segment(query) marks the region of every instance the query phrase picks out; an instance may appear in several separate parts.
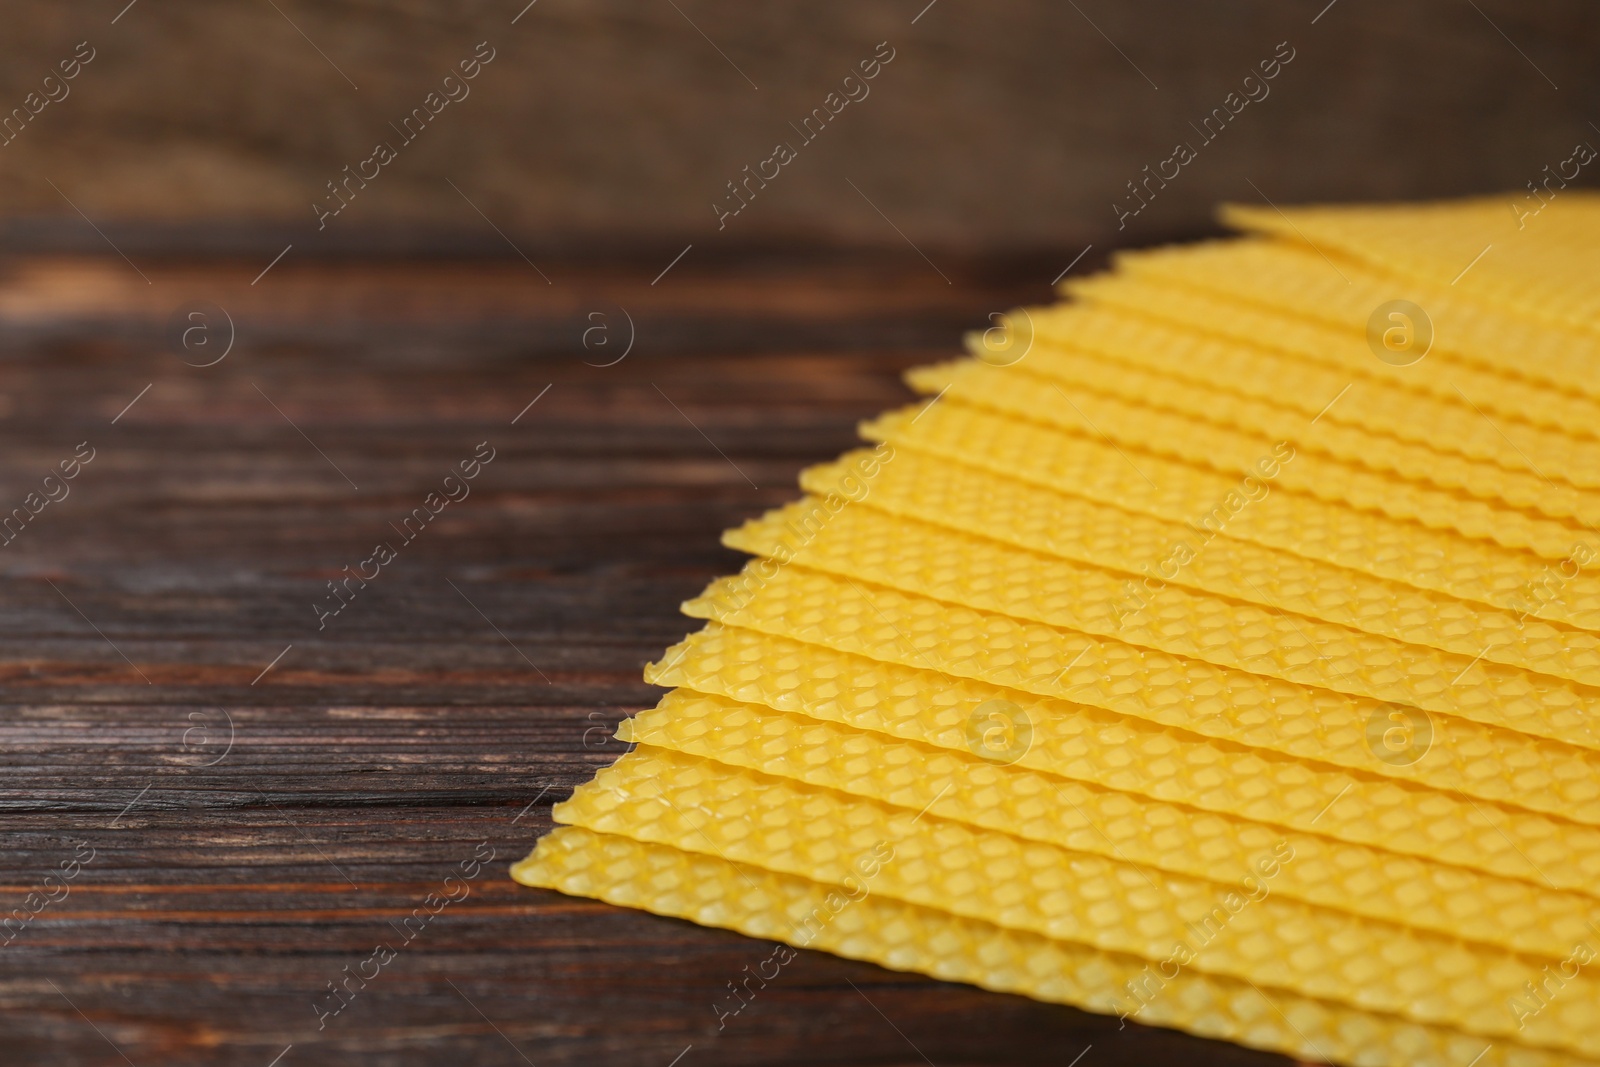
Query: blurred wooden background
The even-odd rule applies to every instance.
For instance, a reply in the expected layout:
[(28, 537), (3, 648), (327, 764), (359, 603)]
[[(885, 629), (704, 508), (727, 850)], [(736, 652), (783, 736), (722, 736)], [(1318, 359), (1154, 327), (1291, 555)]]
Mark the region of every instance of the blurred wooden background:
[[(0, 154), (0, 219), (60, 219), (66, 239), (99, 240), (66, 200), (116, 238), (115, 224), (143, 220), (197, 224), (192, 240), (236, 240), (263, 221), (305, 228), (301, 251), (385, 232), (415, 244), (429, 233), (496, 239), (485, 218), (518, 239), (556, 242), (665, 241), (899, 243), (980, 249), (1154, 239), (1206, 229), (1217, 201), (1412, 198), (1519, 189), (1600, 131), (1599, 7), (1581, 0), (1519, 5), (1508, 0), (1304, 0), (989, 2), (963, 0), (741, 4), (730, 0), (465, 0), (451, 5), (404, 0), (237, 0), (73, 0), (57, 5), (7, 5), (0, 54), (0, 109), (16, 108), (82, 40), (96, 51), (61, 102), (48, 104)], [(310, 208), (345, 165), (361, 161), (481, 41), (496, 58), (322, 233)], [(884, 40), (895, 59), (721, 234), (711, 207), (747, 164), (754, 166)], [(1161, 159), (1285, 40), (1296, 58), (1122, 234), (1110, 205)]]

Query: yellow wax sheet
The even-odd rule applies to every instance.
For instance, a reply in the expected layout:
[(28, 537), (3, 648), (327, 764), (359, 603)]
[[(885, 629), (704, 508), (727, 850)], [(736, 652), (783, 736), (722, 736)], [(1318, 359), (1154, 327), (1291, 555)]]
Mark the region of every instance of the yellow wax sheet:
[(1437, 356), (1586, 397), (1600, 398), (1600, 385), (1582, 371), (1600, 356), (1600, 336), (1578, 326), (1551, 323), (1486, 304), (1455, 285), (1386, 276), (1348, 259), (1334, 264), (1316, 250), (1296, 241), (1231, 240), (1121, 254), (1116, 263), (1131, 278), (1150, 276), (1239, 299), (1353, 333), (1364, 340), (1374, 311), (1397, 299), (1407, 300), (1426, 314), (1432, 326), (1432, 341), (1421, 360), (1406, 368), (1418, 376), (1439, 372), (1427, 364)]
[[(1537, 188), (1481, 199), (1425, 205), (1331, 206), (1293, 208), (1283, 214), (1256, 206), (1230, 205), (1223, 213), (1226, 222), (1248, 230), (1276, 234), (1293, 243), (1305, 243), (1329, 256), (1352, 258), (1379, 273), (1398, 279), (1452, 289), (1511, 315), (1579, 331), (1594, 331), (1600, 319), (1600, 302), (1593, 279), (1600, 274), (1600, 197), (1590, 191), (1570, 188), (1557, 176)], [(1592, 161), (1595, 150), (1586, 144), (1578, 147)], [(1581, 155), (1562, 162), (1584, 162)]]
[[(1275, 440), (1285, 440), (1326, 457), (1520, 507), (1535, 507), (1554, 517), (1593, 513), (1600, 484), (1600, 442), (1506, 421), (1505, 426), (1458, 398), (1451, 404), (1416, 392), (1368, 389), (1352, 398), (1346, 390), (1354, 380), (1317, 370), (1307, 374), (1304, 364), (1106, 311), (1068, 306), (1026, 312), (1018, 327), (1033, 329), (1034, 342), (1026, 357), (1005, 367), (971, 362), (959, 365), (960, 380), (982, 374), (1021, 381), (1019, 388), (1037, 391), (1040, 379), (1070, 398), (1085, 389)], [(974, 339), (975, 354), (984, 355), (982, 334)], [(1346, 421), (1330, 417), (1341, 409)]]
[[(868, 893), (857, 899), (817, 881), (575, 827), (560, 827), (512, 870), (522, 884), (554, 889), (804, 947), (812, 947), (888, 967), (1069, 1004), (1310, 1059), (1374, 1066), (1399, 1062), (1421, 1067), (1511, 1067), (1553, 1067), (1587, 1061), (1341, 1006), (1181, 968), (1170, 979), (1142, 959), (1010, 930)], [(758, 980), (777, 980), (789, 958), (779, 949), (757, 966)], [(725, 1011), (743, 1003), (728, 998)]]
[[(1600, 825), (1600, 751), (1454, 717), (1408, 717), (1404, 709), (1369, 698), (1337, 693), (1135, 646), (1116, 639), (1057, 628), (888, 589), (791, 565), (764, 579), (759, 561), (737, 578), (719, 580), (684, 608), (689, 614), (792, 637), (889, 662), (921, 664), (938, 673), (976, 679), (1045, 696), (1058, 696), (1183, 728), (1223, 740), (1395, 777), (1562, 816), (1588, 825)], [(1402, 731), (1388, 759), (1384, 738), (1391, 726)]]
[[(1255, 477), (1260, 466), (1277, 463), (1276, 485), (1283, 490), (1358, 509), (1376, 510), (1395, 518), (1557, 558), (1563, 557), (1580, 536), (1597, 537), (1587, 525), (1600, 515), (1588, 507), (1589, 493), (1480, 463), (1473, 469), (1483, 487), (1500, 482), (1503, 489), (1513, 480), (1551, 509), (1562, 510), (1564, 500), (1574, 514), (1554, 517), (1517, 501), (1492, 500), (1339, 462), (1292, 446), (1293, 442), (1244, 433), (1082, 389), (1071, 393), (970, 361), (918, 369), (907, 376), (912, 386), (929, 395), (947, 393), (942, 404), (969, 404), (1009, 416), (1034, 420), (1051, 432), (1099, 440), (1134, 451), (1128, 462), (1152, 456), (1208, 467), (1225, 474)], [(1395, 450), (1427, 451), (1392, 441)], [(1450, 464), (1442, 457), (1437, 464), (1441, 471)]]
[(1151, 868), (1231, 884), (1261, 876), (1255, 860), (1282, 844), (1295, 856), (1273, 876), (1271, 892), (1299, 901), (1533, 956), (1563, 958), (1577, 942), (1591, 938), (1595, 898), (1263, 822), (1198, 809), (1049, 773), (1011, 760), (1029, 723), (1012, 722), (1003, 704), (969, 718), (968, 751), (889, 736), (830, 721), (679, 689), (668, 694), (657, 707), (621, 724), (617, 735), (625, 741), (676, 751), (883, 802), (906, 809)]
[[(1426, 787), (1402, 775), (1350, 769), (1215, 739), (1145, 718), (972, 679), (944, 675), (921, 665), (878, 661), (776, 635), (715, 623), (668, 650), (662, 661), (647, 668), (645, 678), (653, 683), (838, 723), (954, 751), (998, 755), (1011, 766), (1386, 850), (1600, 899), (1600, 830), (1562, 818)], [(1380, 734), (1372, 750), (1398, 762), (1416, 756), (1417, 748), (1388, 750)], [(1010, 741), (989, 731), (1002, 723), (1010, 726)]]
[(930, 405), (883, 415), (862, 427), (865, 436), (942, 459), (964, 462), (1001, 475), (1175, 522), (1223, 528), (1230, 536), (1518, 613), (1527, 611), (1551, 621), (1600, 633), (1600, 576), (1593, 562), (1600, 557), (1600, 538), (1587, 531), (1575, 535), (1565, 549), (1546, 555), (1438, 529), (1286, 490), (1275, 478), (1270, 507), (1248, 506), (1253, 491), (1241, 471), (1231, 475), (1148, 454), (1132, 453), (1108, 441), (1056, 432), (1040, 424), (938, 399)]
[[(1375, 358), (1363, 322), (1348, 321), (1341, 326), (1300, 317), (1289, 310), (1249, 302), (1250, 291), (1200, 288), (1203, 279), (1171, 279), (1153, 274), (1093, 275), (1062, 283), (1065, 290), (1084, 304), (1167, 325), (1197, 345), (1219, 344), (1243, 373), (1231, 376), (1173, 368), (1172, 373), (1187, 377), (1206, 375), (1205, 380), (1248, 396), (1265, 395), (1328, 422), (1353, 424), (1413, 441), (1420, 437), (1405, 413), (1421, 411), (1425, 416), (1436, 409), (1417, 406), (1417, 397), (1465, 407), (1520, 447), (1529, 439), (1525, 426), (1590, 440), (1600, 436), (1600, 402), (1570, 389), (1452, 358), (1447, 351), (1429, 350), (1423, 364), (1394, 365)], [(1463, 427), (1442, 440), (1479, 447), (1472, 429)], [(1111, 342), (1091, 331), (1079, 343), (1100, 352)], [(1348, 384), (1350, 392), (1328, 407), (1326, 400)], [(1080, 304), (1058, 308), (1061, 315), (1088, 310)], [(1042, 336), (1048, 331), (1051, 308), (1038, 330)]]
[(1600, 749), (1591, 718), (1600, 704), (1600, 690), (1522, 669), (1374, 635), (1309, 618), (1179, 588), (1161, 588), (1159, 595), (1129, 581), (1132, 576), (1001, 545), (991, 540), (862, 508), (844, 508), (816, 531), (804, 523), (822, 501), (804, 499), (727, 533), (725, 543), (746, 551), (948, 602), (1170, 653), (1180, 657), (1505, 728), (1590, 749)]
[(1502, 663), (1591, 685), (1600, 684), (1600, 635), (1553, 625), (1530, 614), (1542, 599), (1554, 597), (1563, 579), (1556, 569), (1527, 587), (1524, 608), (1514, 613), (1228, 536), (1226, 522), (1178, 523), (1003, 477), (972, 466), (902, 449), (867, 478), (876, 457), (863, 449), (801, 473), (801, 485), (819, 498), (799, 505), (790, 521), (796, 531), (819, 531), (832, 513), (828, 498), (993, 539), (1050, 556), (1096, 565), (1123, 574), (1133, 588), (1124, 587), (1123, 613), (1159, 602), (1170, 584), (1496, 663)]
[(1527, 979), (1558, 959), (1516, 956), (1446, 937), (1293, 901), (1271, 891), (1275, 879), (1296, 857), (1283, 839), (1250, 860), (1255, 873), (1235, 884), (1205, 881), (971, 826), (673, 752), (640, 748), (606, 769), (554, 810), (557, 821), (880, 895), (1003, 927), (1204, 972), (1247, 980), (1316, 998), (1502, 1040), (1593, 1055), (1600, 1046), (1600, 986), (1580, 971), (1545, 1010), (1524, 1019), (1505, 1008)]

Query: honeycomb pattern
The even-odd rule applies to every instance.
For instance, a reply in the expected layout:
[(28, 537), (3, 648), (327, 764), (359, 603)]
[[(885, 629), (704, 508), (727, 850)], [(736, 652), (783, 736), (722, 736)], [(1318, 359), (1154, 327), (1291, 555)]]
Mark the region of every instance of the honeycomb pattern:
[[(1363, 631), (1593, 685), (1600, 684), (1600, 635), (1555, 627), (1543, 621), (1407, 585), (1220, 534), (1201, 537), (1190, 527), (987, 473), (974, 467), (903, 450), (862, 490), (847, 480), (869, 456), (859, 451), (801, 473), (801, 486), (817, 495), (858, 493), (860, 505), (896, 516), (939, 524), (1047, 554), (1124, 572), (1136, 583), (1158, 568), (1157, 585), (1172, 584), (1335, 623)], [(1180, 543), (1193, 557), (1161, 578)], [(1145, 599), (1160, 599), (1161, 591), (1136, 585)]]
[(1328, 691), (1180, 657), (1106, 637), (1074, 632), (877, 587), (870, 594), (855, 580), (789, 566), (764, 583), (753, 600), (738, 579), (721, 579), (683, 607), (687, 614), (778, 634), (883, 661), (920, 664), (940, 674), (977, 679), (1039, 695), (1063, 697), (1237, 743), (1404, 778), (1439, 788), (1555, 814), (1590, 825), (1600, 825), (1600, 752), (1456, 718), (1433, 717), (1431, 745), (1421, 759), (1407, 766), (1392, 766), (1377, 757), (1368, 740), (1368, 722), (1387, 718), (1391, 706), (1375, 700)]
[[(1332, 624), (1174, 587), (1129, 599), (1129, 575), (1055, 559), (913, 520), (898, 519), (866, 508), (845, 509), (813, 536), (797, 525), (818, 503), (805, 498), (724, 535), (726, 544), (759, 556), (783, 555), (804, 566), (990, 612), (1168, 652), (1173, 655), (1390, 703), (1399, 703), (1600, 750), (1590, 717), (1600, 705), (1600, 691), (1544, 675), (1361, 632)], [(1472, 670), (1472, 685), (1455, 684)]]
[(1554, 1067), (1588, 1062), (1535, 1048), (1484, 1039), (1454, 1030), (1348, 1008), (1266, 987), (1182, 969), (1144, 1004), (1131, 998), (1129, 985), (1149, 982), (1149, 961), (1003, 928), (870, 893), (842, 907), (833, 906), (849, 899), (835, 888), (813, 880), (574, 827), (562, 827), (542, 839), (532, 855), (512, 868), (521, 883), (583, 896), (871, 962), (894, 970), (911, 971), (1136, 1019), (1295, 1056), (1375, 1067), (1400, 1061), (1416, 1067), (1459, 1067), (1480, 1056), (1473, 1067)]
[[(1600, 316), (1600, 303), (1593, 286), (1589, 258), (1600, 241), (1596, 195), (1585, 190), (1565, 189), (1560, 199), (1549, 204), (1530, 221), (1517, 217), (1503, 197), (1417, 208), (1410, 205), (1354, 211), (1342, 208), (1297, 208), (1285, 216), (1259, 209), (1232, 207), (1227, 212), (1228, 221), (1247, 230), (1271, 233), (1341, 251), (1388, 275), (1425, 281), (1439, 288), (1449, 287), (1510, 315), (1592, 333)], [(1480, 254), (1470, 271), (1462, 268)], [(1482, 250), (1493, 243), (1493, 256)]]
[[(1472, 424), (1461, 426), (1455, 413), (1463, 400), (1486, 429), (1491, 420), (1520, 444), (1533, 440), (1536, 449), (1545, 438), (1528, 434), (1532, 428), (1593, 440), (1600, 432), (1600, 402), (1452, 359), (1448, 353), (1429, 352), (1430, 374), (1374, 360), (1360, 332), (1308, 321), (1213, 291), (1207, 292), (1153, 276), (1097, 275), (1062, 283), (1068, 293), (1089, 305), (1168, 325), (1181, 336), (1231, 341), (1235, 344), (1206, 352), (1207, 365), (1171, 367), (1170, 374), (1199, 377), (1214, 385), (1302, 409), (1350, 384), (1351, 391), (1321, 417), (1331, 422), (1352, 424), (1407, 440), (1450, 441), (1453, 448), (1474, 456), (1496, 450)], [(1072, 339), (1083, 347), (1128, 358), (1155, 359), (1144, 350), (1132, 357), (1123, 346), (1114, 350), (1092, 330)], [(1420, 413), (1430, 430), (1418, 431), (1410, 421)], [(1447, 405), (1442, 412), (1424, 398)], [(1050, 327), (1040, 322), (1041, 336)]]
[[(806, 496), (724, 535), (754, 559), (683, 606), (707, 623), (644, 672), (671, 692), (617, 729), (632, 750), (554, 809), (560, 826), (512, 871), (518, 880), (933, 975), (1182, 1028), (1311, 1059), (1360, 1064), (1542, 1065), (1600, 1060), (1600, 732), (1600, 550), (1600, 327), (1600, 197), (1573, 195), (1524, 234), (1483, 204), (1233, 213), (1256, 237), (1122, 255), (1118, 276), (1069, 284), (1085, 304), (1028, 310), (1029, 342), (996, 360), (989, 333), (968, 336), (974, 359), (913, 370), (907, 380), (931, 399), (862, 427), (878, 445), (802, 473)], [(1433, 347), (1404, 367), (1375, 338), (1400, 298)]]
[[(931, 396), (947, 391), (943, 404), (969, 404), (1037, 421), (1058, 432), (1095, 437), (1181, 462), (1197, 461), (1235, 478), (1273, 455), (1274, 442), (1081, 389), (1068, 394), (1044, 388), (1020, 375), (1005, 375), (982, 363), (967, 362), (920, 368), (906, 375), (910, 385)], [(1391, 517), (1415, 521), (1435, 529), (1456, 531), (1469, 538), (1488, 539), (1510, 548), (1526, 548), (1554, 560), (1564, 557), (1584, 530), (1569, 523), (1343, 464), (1301, 451), (1291, 462), (1282, 465), (1274, 481), (1283, 490), (1311, 495), (1329, 503), (1379, 511)], [(1476, 471), (1493, 471), (1509, 479), (1514, 474), (1481, 464)], [(1587, 524), (1600, 515), (1584, 514), (1573, 519)]]
[(1600, 1051), (1600, 984), (1580, 971), (1547, 1009), (1519, 1027), (1503, 1003), (1520, 992), (1526, 977), (1561, 958), (1519, 957), (1447, 937), (1304, 904), (1271, 892), (1276, 870), (1295, 861), (1285, 847), (1266, 853), (1268, 871), (1253, 884), (1213, 883), (991, 831), (669, 751), (641, 749), (625, 756), (555, 808), (556, 821), (844, 886), (966, 917), (1063, 941), (1160, 960), (1182, 942), (1192, 948), (1196, 971), (1254, 980), (1312, 997), (1503, 1039), (1594, 1054)]
[(884, 736), (848, 726), (680, 689), (667, 695), (657, 707), (619, 725), (620, 739), (733, 765), (1032, 840), (1117, 859), (1138, 866), (1231, 884), (1259, 874), (1254, 862), (1283, 841), (1295, 856), (1271, 881), (1270, 892), (1331, 909), (1431, 931), (1515, 952), (1560, 958), (1586, 936), (1595, 899), (1278, 826), (1199, 810), (1021, 767), (1005, 767), (968, 752)]
[(1018, 772), (1030, 770), (1292, 830), (1478, 870), (1492, 875), (1600, 898), (1600, 829), (1360, 770), (1349, 770), (1216, 740), (1145, 719), (967, 679), (948, 677), (921, 667), (878, 661), (763, 633), (715, 623), (668, 650), (661, 663), (646, 668), (647, 681), (970, 754), (965, 728), (972, 710), (996, 698), (1011, 701), (1034, 723), (1032, 745), (1010, 767)]
[[(1317, 251), (1296, 243), (1229, 240), (1120, 256), (1117, 264), (1133, 277), (1154, 276), (1213, 292), (1235, 295), (1254, 303), (1353, 332), (1364, 340), (1368, 317), (1377, 306), (1402, 295), (1425, 309), (1435, 325), (1433, 349), (1413, 370), (1420, 371), (1435, 354), (1446, 354), (1489, 371), (1514, 376), (1593, 399), (1600, 398), (1600, 386), (1586, 373), (1600, 358), (1600, 335), (1523, 318), (1474, 301), (1458, 287), (1376, 274), (1353, 261), (1342, 261), (1335, 271)], [(1459, 271), (1483, 246), (1482, 241), (1459, 261)]]
[[(944, 459), (966, 462), (993, 472), (1182, 524), (1199, 521), (1240, 485), (1240, 478), (1140, 453), (1136, 457), (1108, 443), (1060, 433), (980, 409), (939, 400), (930, 407), (881, 416), (862, 427), (866, 436)], [(1558, 560), (1338, 505), (1274, 485), (1268, 507), (1244, 507), (1224, 527), (1230, 536), (1521, 614), (1528, 606), (1527, 589), (1567, 558), (1571, 543)], [(1534, 616), (1600, 633), (1600, 578), (1592, 567), (1563, 582), (1554, 596), (1532, 600)], [(1582, 541), (1600, 550), (1600, 542), (1590, 535)]]
[[(1005, 368), (969, 363), (965, 372), (1045, 378), (1267, 437), (1269, 442), (1284, 439), (1339, 460), (1540, 511), (1556, 517), (1592, 513), (1598, 497), (1575, 488), (1600, 486), (1600, 442), (1508, 424), (1516, 438), (1465, 402), (1441, 403), (1415, 393), (1370, 388), (1355, 396), (1343, 393), (1351, 378), (1249, 348), (1192, 335), (1112, 311), (1071, 306), (1057, 311), (1032, 310), (1035, 342), (1026, 359)], [(1317, 416), (1336, 397), (1326, 424)], [(1347, 415), (1348, 424), (1331, 415)]]

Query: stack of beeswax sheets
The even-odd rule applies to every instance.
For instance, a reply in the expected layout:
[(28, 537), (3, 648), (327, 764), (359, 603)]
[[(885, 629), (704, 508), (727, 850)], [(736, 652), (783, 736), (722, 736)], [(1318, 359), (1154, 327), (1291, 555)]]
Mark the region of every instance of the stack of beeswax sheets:
[(863, 425), (868, 446), (802, 473), (802, 498), (726, 534), (752, 561), (683, 606), (707, 624), (646, 670), (669, 693), (618, 730), (635, 748), (554, 809), (559, 826), (513, 872), (519, 881), (805, 947), (1316, 1060), (1457, 1067), (1600, 1062), (1600, 230), (1600, 197), (1559, 189), (1532, 211), (1527, 197), (1424, 205), (1225, 210), (1240, 238), (1121, 254), (1109, 274), (1066, 281), (1062, 304), (1017, 310), (968, 339), (971, 357), (911, 371), (921, 401)]

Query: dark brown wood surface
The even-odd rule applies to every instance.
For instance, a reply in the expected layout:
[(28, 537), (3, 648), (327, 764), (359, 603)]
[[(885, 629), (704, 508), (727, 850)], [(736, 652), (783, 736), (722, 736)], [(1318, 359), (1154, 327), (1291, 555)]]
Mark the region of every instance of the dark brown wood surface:
[[(646, 3), (635, 0), (281, 0), (235, 3), (108, 0), (8, 4), (0, 44), (0, 116), (8, 116), (84, 41), (96, 52), (60, 103), (51, 103), (0, 151), (0, 233), (44, 215), (71, 223), (85, 244), (99, 242), (77, 210), (118, 239), (117, 221), (318, 224), (313, 204), (338, 207), (327, 185), (359, 172), (381, 139), (401, 153), (376, 179), (345, 188), (354, 198), (317, 238), (342, 241), (362, 226), (459, 228), (494, 237), (485, 217), (508, 233), (614, 238), (744, 239), (896, 242), (885, 216), (914, 241), (981, 249), (1136, 240), (1207, 225), (1219, 200), (1288, 203), (1527, 193), (1600, 124), (1600, 7), (1587, 0), (1215, 0), (1073, 0), (944, 0), (680, 0)], [(482, 42), (496, 57), (413, 143), (395, 129)], [(800, 153), (721, 230), (717, 211), (739, 206), (728, 186), (759, 172), (779, 141)], [(1256, 96), (1213, 142), (1199, 128), (1234, 92)], [(880, 45), (895, 57), (869, 83), (843, 83)], [(1176, 180), (1160, 180), (1179, 141), (1199, 152)], [(828, 106), (845, 108), (809, 141), (802, 120)], [(1295, 57), (1268, 82), (1244, 82), (1277, 54)], [(1600, 168), (1584, 166), (1576, 182), (1595, 188)], [(1124, 230), (1117, 212), (1140, 209)]]
[[(938, 262), (880, 253), (689, 255), (652, 286), (673, 249), (634, 258), (401, 262), (288, 258), (252, 284), (265, 261), (22, 257), (0, 277), (0, 515), (19, 505), (83, 441), (95, 457), (0, 553), (0, 848), (0, 911), (35, 908), (49, 873), (92, 851), (92, 859), (0, 948), (0, 1061), (22, 1064), (244, 1065), (375, 1064), (993, 1064), (1280, 1063), (1230, 1046), (806, 952), (720, 1032), (714, 1007), (729, 981), (770, 948), (737, 935), (513, 885), (505, 868), (550, 827), (549, 806), (620, 753), (609, 727), (657, 699), (640, 668), (693, 627), (676, 605), (741, 559), (718, 545), (719, 530), (793, 496), (796, 471), (852, 445), (856, 421), (908, 400), (900, 370), (956, 351), (960, 333), (1014, 303), (1041, 300), (1066, 259)], [(356, 563), (483, 441), (493, 463), (320, 632), (314, 608), (344, 566)], [(493, 849), (493, 862), (408, 943), (399, 924), (464, 863)], [(219, 364), (193, 367), (221, 351), (230, 328), (215, 316), (187, 351), (170, 342), (168, 320), (201, 299), (227, 310), (235, 341)], [(319, 1020), (328, 989), (385, 942), (399, 951), (338, 1015)]]

